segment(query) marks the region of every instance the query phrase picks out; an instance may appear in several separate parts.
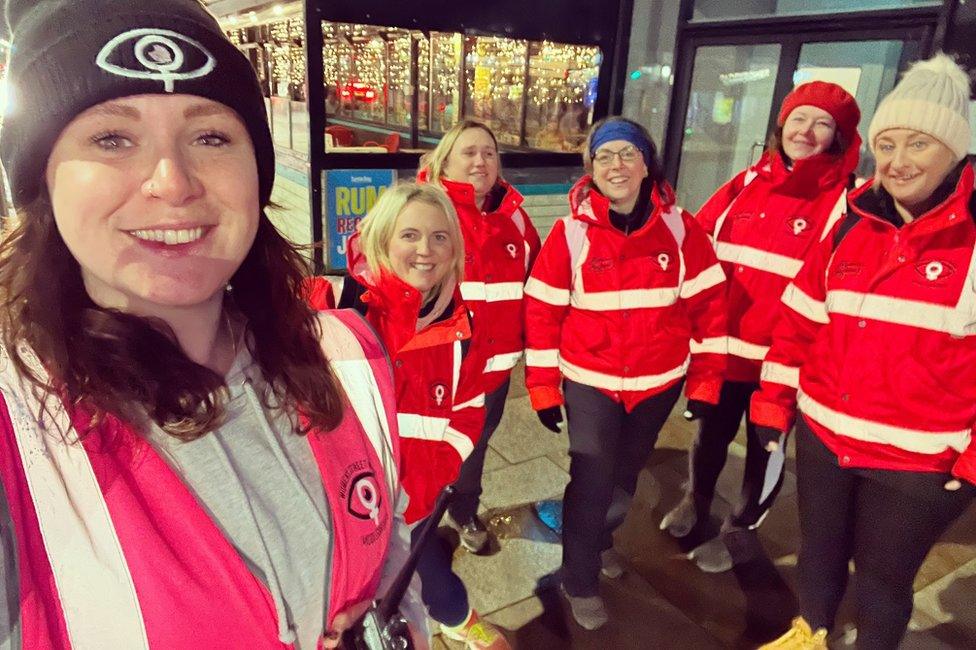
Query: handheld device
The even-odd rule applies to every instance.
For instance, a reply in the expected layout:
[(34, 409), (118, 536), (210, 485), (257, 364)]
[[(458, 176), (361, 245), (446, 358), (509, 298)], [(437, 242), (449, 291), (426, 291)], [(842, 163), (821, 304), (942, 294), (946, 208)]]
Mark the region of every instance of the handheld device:
[(409, 586), (412, 577), (424, 548), (434, 534), (455, 492), (453, 486), (449, 485), (444, 487), (438, 496), (433, 511), (425, 522), (417, 542), (413, 547), (404, 565), (398, 573), (385, 596), (374, 601), (362, 617), (343, 634), (343, 647), (347, 650), (413, 650), (413, 645), (406, 620), (399, 612), (399, 606)]

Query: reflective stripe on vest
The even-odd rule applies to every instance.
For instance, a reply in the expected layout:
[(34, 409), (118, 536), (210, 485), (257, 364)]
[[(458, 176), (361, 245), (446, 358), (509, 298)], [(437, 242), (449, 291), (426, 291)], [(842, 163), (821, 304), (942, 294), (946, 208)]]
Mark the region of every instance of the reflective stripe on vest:
[(971, 429), (952, 431), (927, 431), (911, 429), (860, 418), (836, 411), (812, 398), (800, 389), (797, 397), (799, 410), (806, 416), (829, 429), (837, 435), (872, 443), (890, 445), (909, 452), (925, 454), (940, 454), (951, 448), (960, 453), (964, 452), (969, 445), (971, 437)]
[[(149, 648), (150, 638), (179, 636), (163, 631), (158, 603), (180, 598), (167, 587), (164, 576), (145, 584), (156, 559), (148, 564), (135, 541), (133, 523), (139, 524), (166, 499), (143, 505), (138, 496), (145, 484), (129, 488), (123, 480), (103, 494), (95, 468), (112, 467), (112, 461), (130, 467), (130, 460), (108, 461), (110, 454), (91, 457), (82, 444), (64, 444), (76, 435), (63, 409), (51, 408), (39, 426), (36, 414), (45, 412), (29, 387), (25, 387), (8, 357), (0, 362), (0, 382), (13, 426), (11, 448), (15, 443), (24, 480), (12, 484), (23, 503), (28, 496), (36, 522), (39, 531), (46, 561), (50, 564), (53, 588), (43, 585), (20, 597), (35, 599), (32, 605), (22, 599), (22, 613), (32, 612), (24, 622), (25, 646), (48, 634), (37, 628), (53, 627), (44, 617), (62, 616), (71, 648)], [(378, 489), (387, 505), (383, 510), (384, 528), (374, 549), (357, 551), (339, 532), (346, 512), (335, 507), (334, 494), (341, 477), (322, 475), (333, 516), (335, 566), (355, 566), (355, 571), (333, 571), (328, 626), (337, 610), (372, 594), (378, 584), (392, 523), (396, 486), (396, 446), (390, 428), (393, 394), (391, 377), (371, 377), (377, 368), (370, 361), (388, 365), (376, 340), (369, 336), (370, 360), (363, 358), (364, 348), (333, 315), (321, 314), (325, 348), (334, 348), (334, 341), (355, 342), (361, 356), (336, 359), (338, 379), (363, 419), (353, 427), (342, 426), (326, 435), (308, 435), (317, 461), (327, 440), (359, 454), (375, 448), (377, 458), (367, 461), (385, 477)], [(204, 544), (231, 573), (220, 574), (241, 598), (233, 602), (237, 610), (256, 612), (252, 620), (242, 621), (238, 629), (267, 630), (270, 638), (278, 639), (268, 595), (187, 490), (185, 499), (174, 500), (174, 508), (198, 508), (186, 516), (199, 519), (201, 533), (188, 543)], [(153, 476), (158, 472), (173, 485), (170, 495), (185, 487), (154, 452), (139, 466)], [(159, 566), (169, 563), (183, 572), (199, 570), (199, 562), (182, 563), (179, 548), (171, 556), (158, 556)], [(41, 565), (41, 558), (21, 558), (26, 587), (31, 588), (30, 564)], [(149, 535), (156, 546), (174, 539), (171, 527)], [(128, 559), (122, 548), (120, 530), (132, 547)], [(127, 508), (135, 508), (130, 520), (114, 522), (112, 517), (126, 517)], [(162, 600), (140, 602), (137, 597), (152, 598), (157, 587)], [(341, 564), (336, 553), (344, 543), (346, 558)], [(266, 640), (253, 638), (256, 647), (266, 647)], [(214, 629), (227, 628), (228, 621), (219, 621)], [(173, 623), (180, 621), (178, 612), (173, 612)], [(195, 595), (207, 592), (202, 584)], [(143, 584), (137, 595), (134, 584)], [(126, 435), (138, 435), (125, 428)], [(42, 372), (38, 363), (33, 371)]]
[(572, 363), (564, 359), (560, 359), (559, 366), (562, 373), (569, 380), (597, 388), (612, 391), (644, 391), (667, 385), (685, 376), (689, 363), (689, 357), (679, 366), (663, 373), (653, 375), (627, 376), (613, 375), (587, 369)]

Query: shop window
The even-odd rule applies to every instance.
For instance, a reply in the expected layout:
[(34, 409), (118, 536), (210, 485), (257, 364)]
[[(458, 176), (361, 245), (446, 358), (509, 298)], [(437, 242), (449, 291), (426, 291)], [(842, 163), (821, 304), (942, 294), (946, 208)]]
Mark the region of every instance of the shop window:
[(460, 99), (461, 65), (463, 49), (462, 36), (456, 33), (439, 33), (435, 32), (431, 34), (429, 59), (430, 81), (430, 95), (431, 99), (429, 109), (431, 130), (443, 133), (457, 123), (460, 113)]
[(527, 51), (527, 41), (493, 37), (467, 37), (466, 42), (467, 54), (465, 64), (467, 83), (466, 99), (464, 109), (465, 115), (483, 121), (492, 128), (500, 144), (519, 145), (523, 110), (523, 98)]
[(592, 121), (592, 109), (596, 94), (596, 82), (601, 61), (599, 50), (593, 47), (561, 45), (548, 42), (542, 42), (529, 45), (528, 90), (525, 120), (525, 138), (528, 145), (534, 148), (553, 151), (578, 151), (584, 139), (588, 127)]
[[(412, 41), (416, 41), (418, 46), (418, 58), (425, 62), (429, 57), (429, 41), (422, 33), (403, 30), (392, 30), (386, 34), (389, 42), (389, 53), (388, 68), (389, 72), (388, 111), (387, 124), (395, 126), (410, 127), (412, 123), (412, 109), (413, 99), (410, 82), (412, 61), (411, 56)], [(419, 128), (427, 129), (427, 87), (429, 83), (427, 72), (427, 65), (422, 65), (417, 68), (420, 93), (418, 100), (419, 114)]]
[[(440, 32), (424, 32), (391, 27), (323, 21), (323, 71), (327, 125), (326, 148), (329, 152), (376, 152), (405, 150), (416, 125), (421, 149), (432, 148), (443, 133), (463, 118), (482, 120), (493, 129), (501, 146), (510, 150), (577, 151), (591, 120), (602, 56), (597, 47)], [(303, 44), (304, 24), (302, 17), (293, 15), (266, 23), (227, 30), (230, 38), (248, 57), (257, 72), (267, 99), (275, 145), (308, 154), (308, 115)], [(416, 74), (417, 98), (413, 98), (412, 74)]]
[(327, 114), (378, 123), (386, 123), (387, 62), (388, 58), (386, 35), (379, 28), (363, 25), (335, 23), (323, 23), (323, 41), (324, 81), (326, 85), (326, 104)]
[(943, 0), (860, 0), (854, 3), (849, 0), (820, 0), (813, 2), (806, 0), (695, 0), (694, 7), (693, 20), (729, 19), (792, 15), (809, 15), (889, 9), (900, 9), (924, 6), (940, 6)]

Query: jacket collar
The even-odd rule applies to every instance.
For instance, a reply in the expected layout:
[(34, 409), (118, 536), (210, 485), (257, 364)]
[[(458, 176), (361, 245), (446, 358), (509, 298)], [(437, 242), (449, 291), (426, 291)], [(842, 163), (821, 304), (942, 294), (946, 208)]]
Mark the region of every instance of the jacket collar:
[[(360, 298), (367, 306), (367, 319), (376, 330), (392, 354), (407, 350), (443, 342), (448, 338), (452, 341), (470, 337), (470, 329), (457, 281), (446, 283), (438, 300), (446, 305), (440, 309), (451, 309), (450, 315), (445, 319), (437, 318), (418, 332), (419, 313), (422, 305), (422, 293), (388, 270), (381, 269), (378, 275), (371, 272), (359, 245), (359, 233), (355, 233), (347, 243), (347, 254), (349, 262), (349, 272), (353, 279), (366, 289)], [(462, 331), (463, 336), (459, 337), (456, 331)], [(465, 326), (461, 330), (461, 318)]]
[[(951, 189), (945, 199), (924, 214), (903, 227), (913, 234), (927, 234), (962, 223), (972, 224), (976, 218), (972, 209), (974, 202), (974, 171), (972, 165), (963, 162), (958, 171), (954, 171), (947, 177), (946, 181)], [(882, 187), (874, 190), (874, 178), (849, 194), (849, 204), (853, 212), (864, 218), (900, 227), (888, 211), (894, 208), (887, 206), (892, 199)]]
[[(488, 215), (510, 216), (524, 201), (523, 196), (510, 184), (499, 177), (490, 193), (498, 198), (492, 202), (494, 207), (484, 212)], [(439, 183), (453, 203), (460, 208), (466, 208), (482, 212), (481, 206), (476, 205), (474, 188), (471, 184), (462, 182), (448, 180), (442, 177)], [(430, 183), (429, 169), (423, 167), (416, 176), (419, 183)]]
[[(591, 175), (584, 175), (571, 189), (569, 195), (569, 201), (573, 217), (582, 221), (596, 225), (616, 230), (610, 220), (610, 200), (596, 189)], [(662, 181), (653, 187), (648, 207), (650, 215), (645, 224), (637, 232), (644, 230), (660, 213), (668, 211), (675, 203), (675, 195), (673, 190), (667, 182)]]
[(820, 154), (792, 162), (792, 168), (788, 167), (784, 155), (779, 152), (765, 152), (752, 170), (783, 192), (805, 196), (816, 196), (826, 189), (841, 183), (845, 183), (856, 168), (859, 160), (859, 138), (857, 143), (852, 143), (841, 157), (828, 154)]

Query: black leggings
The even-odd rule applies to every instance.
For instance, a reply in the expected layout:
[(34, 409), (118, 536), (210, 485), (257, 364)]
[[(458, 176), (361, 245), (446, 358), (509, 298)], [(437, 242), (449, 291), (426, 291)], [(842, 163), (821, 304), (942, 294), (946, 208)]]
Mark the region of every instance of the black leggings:
[[(612, 546), (612, 532), (622, 521), (635, 490), (638, 476), (655, 445), (658, 435), (680, 394), (681, 383), (643, 401), (628, 414), (623, 406), (595, 388), (565, 380), (564, 389), (571, 457), (570, 481), (565, 490), (563, 509), (563, 581), (567, 592), (574, 596), (592, 596), (597, 594), (600, 568), (600, 553)], [(612, 517), (607, 517), (615, 498), (619, 503)]]
[[(750, 398), (759, 385), (745, 382), (725, 382), (722, 388), (720, 401), (715, 410), (702, 420), (689, 458), (691, 489), (699, 519), (706, 519), (710, 510), (718, 478), (727, 460), (728, 448), (737, 433), (744, 414), (748, 411)], [(782, 486), (783, 474), (781, 465), (770, 468), (770, 455), (758, 439), (753, 424), (747, 421), (747, 453), (739, 501), (725, 528), (755, 528), (768, 512)]]
[(857, 607), (857, 648), (889, 650), (897, 647), (905, 632), (913, 607), (913, 581), (925, 557), (944, 531), (966, 510), (976, 492), (976, 487), (964, 481), (961, 490), (948, 491), (943, 488), (951, 474), (840, 468), (836, 457), (813, 433), (801, 415), (797, 423), (797, 477), (801, 540), (798, 564), (800, 611), (812, 627), (831, 629), (848, 581), (848, 561), (853, 558), (855, 566), (855, 592)]

